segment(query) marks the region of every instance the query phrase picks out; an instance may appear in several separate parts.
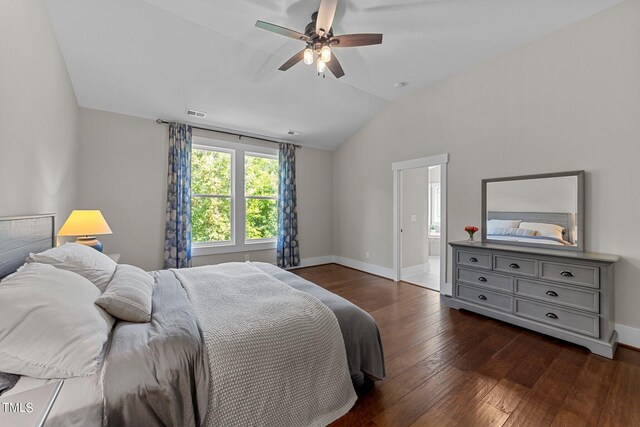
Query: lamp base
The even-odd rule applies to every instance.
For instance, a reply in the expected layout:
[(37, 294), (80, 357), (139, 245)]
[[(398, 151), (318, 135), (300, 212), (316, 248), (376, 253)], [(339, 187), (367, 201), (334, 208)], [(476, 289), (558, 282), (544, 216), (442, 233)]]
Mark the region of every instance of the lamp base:
[(103, 248), (103, 244), (95, 237), (90, 236), (87, 236), (83, 237), (77, 237), (77, 238), (75, 242), (76, 243), (82, 244), (93, 248), (99, 251), (100, 252), (102, 252)]

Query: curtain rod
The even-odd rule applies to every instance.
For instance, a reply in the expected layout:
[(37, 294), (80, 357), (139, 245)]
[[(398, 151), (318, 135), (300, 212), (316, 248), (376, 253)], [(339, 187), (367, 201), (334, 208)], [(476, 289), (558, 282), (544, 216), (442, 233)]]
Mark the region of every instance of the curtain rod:
[[(204, 130), (204, 131), (215, 132), (228, 135), (240, 137), (239, 138), (240, 141), (243, 137), (261, 141), (279, 144), (282, 142), (280, 141), (258, 137), (255, 136), (245, 135), (233, 132), (220, 130), (192, 125), (189, 124), (193, 129)], [(156, 122), (158, 124), (170, 124), (171, 122), (159, 119), (157, 119)], [(303, 147), (300, 145), (290, 143), (300, 150)]]

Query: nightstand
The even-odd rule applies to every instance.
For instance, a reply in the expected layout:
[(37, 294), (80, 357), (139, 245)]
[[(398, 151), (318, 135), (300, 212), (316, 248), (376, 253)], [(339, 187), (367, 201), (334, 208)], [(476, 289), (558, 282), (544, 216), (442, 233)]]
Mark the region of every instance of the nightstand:
[(105, 254), (110, 258), (115, 262), (118, 263), (121, 255), (120, 253), (115, 253), (111, 254)]
[(0, 425), (6, 426), (23, 427), (42, 427), (44, 424), (57, 398), (64, 381), (65, 380), (61, 380), (28, 390), (0, 398)]

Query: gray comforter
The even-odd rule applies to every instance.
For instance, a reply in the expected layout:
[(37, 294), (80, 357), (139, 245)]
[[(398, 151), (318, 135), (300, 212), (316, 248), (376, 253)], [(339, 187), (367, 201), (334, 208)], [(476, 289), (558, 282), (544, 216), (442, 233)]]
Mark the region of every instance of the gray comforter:
[(317, 298), (332, 311), (338, 320), (345, 343), (349, 368), (356, 387), (362, 383), (365, 377), (374, 380), (382, 380), (385, 376), (385, 371), (382, 345), (377, 325), (374, 319), (366, 312), (347, 300), (321, 287), (294, 274), (270, 264), (262, 263), (252, 263), (259, 268), (285, 283), (298, 290), (309, 294)]
[(198, 426), (202, 424), (207, 410), (209, 379), (208, 362), (196, 316), (184, 290), (172, 272), (160, 271), (151, 273), (156, 281), (153, 294), (152, 321), (147, 323), (118, 322), (115, 327), (104, 369), (103, 391), (104, 395), (104, 420), (108, 426)]
[[(153, 296), (152, 322), (139, 324), (120, 322), (115, 327), (104, 371), (104, 415), (106, 424), (116, 426), (141, 425), (202, 426), (207, 410), (216, 410), (206, 407), (209, 395), (209, 375), (207, 355), (195, 313), (184, 289), (171, 271), (160, 271), (152, 273), (156, 281)], [(359, 385), (365, 377), (375, 381), (385, 377), (383, 354), (377, 325), (370, 315), (346, 300), (295, 275), (268, 264), (254, 263), (258, 268), (296, 289), (315, 296), (334, 313), (338, 321), (344, 340), (350, 372), (355, 385)]]

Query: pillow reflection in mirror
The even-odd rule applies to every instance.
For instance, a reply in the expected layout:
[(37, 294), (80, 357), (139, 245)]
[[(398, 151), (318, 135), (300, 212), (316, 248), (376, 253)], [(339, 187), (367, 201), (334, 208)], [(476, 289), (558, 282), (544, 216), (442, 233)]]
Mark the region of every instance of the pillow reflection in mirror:
[(522, 221), (520, 220), (507, 220), (491, 219), (487, 221), (487, 228), (489, 229), (498, 228), (517, 229)]
[(519, 228), (524, 229), (537, 231), (539, 235), (553, 237), (564, 241), (563, 232), (564, 228), (561, 226), (556, 224), (538, 223), (522, 222)]
[(532, 230), (519, 228), (489, 228), (486, 235), (503, 236), (526, 237), (531, 237), (535, 236), (539, 234), (536, 230)]

